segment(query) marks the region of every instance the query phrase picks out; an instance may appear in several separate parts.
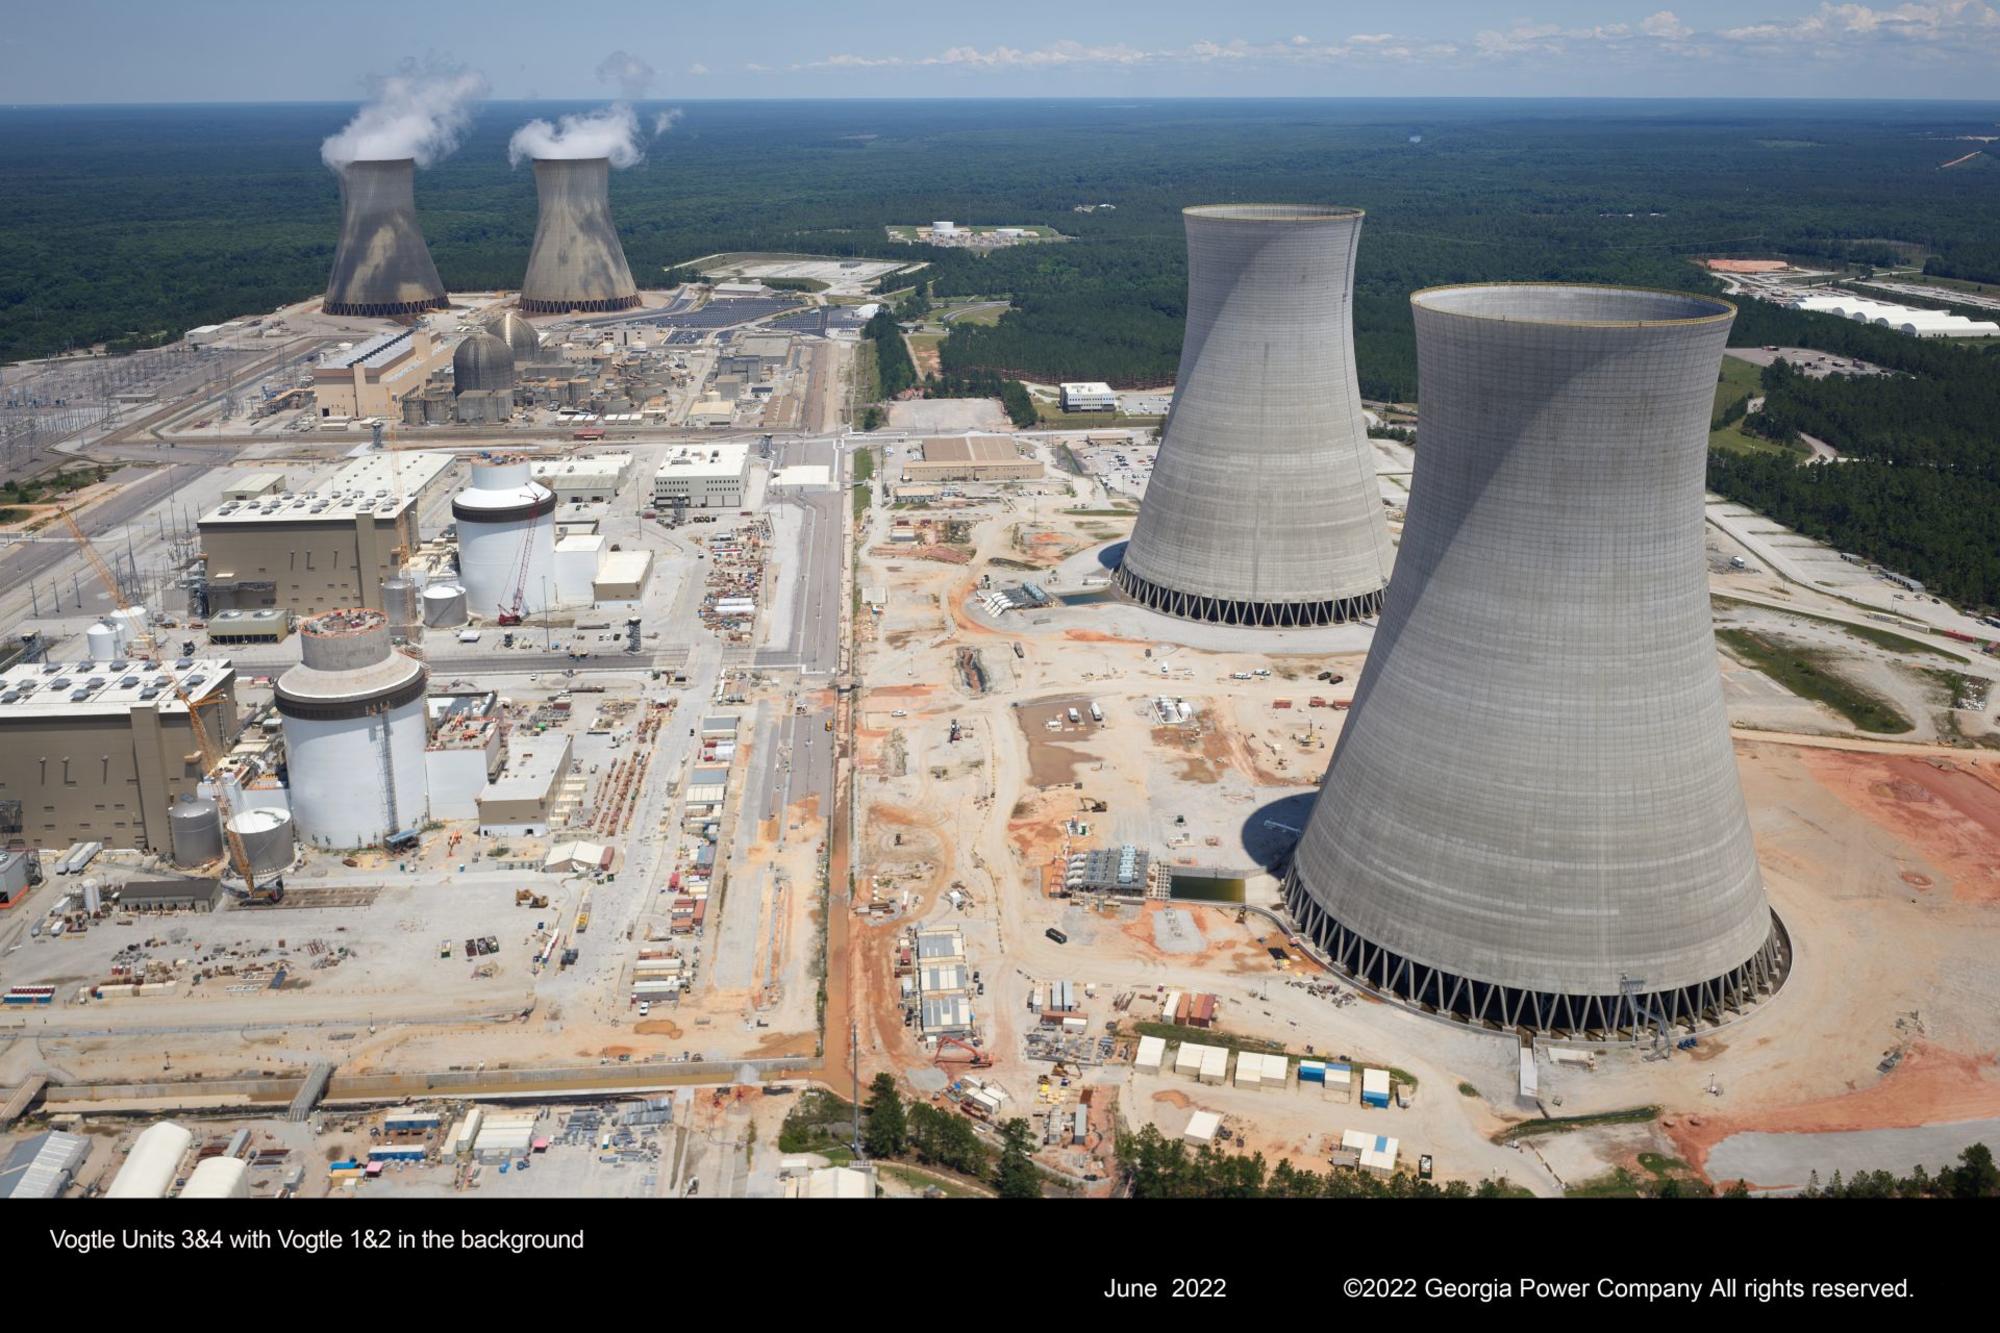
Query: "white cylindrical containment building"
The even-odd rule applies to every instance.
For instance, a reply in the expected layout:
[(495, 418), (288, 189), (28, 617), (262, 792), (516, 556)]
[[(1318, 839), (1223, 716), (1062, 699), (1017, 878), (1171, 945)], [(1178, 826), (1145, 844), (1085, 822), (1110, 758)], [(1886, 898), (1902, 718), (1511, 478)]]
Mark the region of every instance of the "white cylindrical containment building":
[(490, 619), (509, 614), (532, 614), (547, 608), (556, 597), (553, 514), (557, 506), (554, 492), (534, 481), (527, 461), (505, 461), (473, 466), (471, 485), (453, 499), (453, 514), (458, 536), (460, 576), (472, 614)]
[(228, 829), (240, 842), (253, 874), (260, 880), (279, 875), (289, 867), (293, 858), (293, 821), (285, 811), (269, 808), (253, 808), (232, 815), (228, 822)]
[(466, 624), (468, 601), (465, 590), (456, 584), (432, 584), (424, 589), (421, 596), (423, 626), (435, 628), (454, 628)]
[(330, 850), (379, 845), (394, 834), (421, 828), (428, 815), (425, 764), (427, 737), (424, 700), (427, 674), (423, 664), (392, 649), (387, 618), (381, 611), (356, 609), (331, 612), (302, 622), (300, 634), (303, 661), (280, 676), (274, 693), (286, 744), (292, 811), (299, 837), (310, 845)]

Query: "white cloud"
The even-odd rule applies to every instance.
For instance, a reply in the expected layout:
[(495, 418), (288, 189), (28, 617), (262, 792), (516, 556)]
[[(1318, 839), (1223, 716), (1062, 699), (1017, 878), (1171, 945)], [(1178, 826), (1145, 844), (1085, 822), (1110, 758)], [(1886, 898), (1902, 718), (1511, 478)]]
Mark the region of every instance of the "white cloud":
[(1640, 25), (1640, 31), (1650, 37), (1668, 40), (1679, 40), (1692, 35), (1693, 29), (1682, 23), (1673, 10), (1661, 10), (1645, 18)]
[(1793, 44), (1825, 48), (1879, 46), (1950, 46), (1963, 43), (1986, 49), (2000, 44), (2000, 10), (1986, 0), (1940, 0), (1934, 3), (1906, 3), (1879, 9), (1867, 5), (1822, 3), (1815, 12), (1797, 18), (1763, 21), (1723, 30), (1717, 35), (1732, 41), (1762, 45)]
[(702, 63), (696, 62), (688, 67), (688, 74), (695, 76), (704, 76), (710, 73), (709, 67)]

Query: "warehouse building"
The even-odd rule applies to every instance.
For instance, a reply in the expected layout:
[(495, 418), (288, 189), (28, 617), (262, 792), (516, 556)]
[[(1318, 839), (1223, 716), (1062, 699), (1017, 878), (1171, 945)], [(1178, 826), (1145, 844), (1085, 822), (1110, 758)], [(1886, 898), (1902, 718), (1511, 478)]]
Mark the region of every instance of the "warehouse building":
[(209, 611), (275, 609), (302, 616), (347, 607), (382, 608), (381, 584), (395, 571), (398, 550), (406, 561), (419, 548), (418, 511), (425, 495), (453, 465), (453, 455), (440, 452), (413, 452), (395, 457), (376, 453), (355, 461), (318, 488), (226, 503), (199, 519)]
[(346, 348), (326, 353), (312, 369), (312, 388), (321, 418), (401, 417), (403, 397), (421, 391), (430, 377), (451, 363), (451, 347), (433, 338), (428, 328), (418, 327), (391, 331)]
[(124, 1163), (106, 1192), (106, 1198), (164, 1198), (176, 1179), (180, 1164), (193, 1142), (190, 1130), (171, 1121), (162, 1121), (147, 1128), (136, 1139)]
[(82, 1136), (58, 1131), (48, 1131), (23, 1140), (14, 1146), (0, 1166), (0, 1199), (59, 1199), (68, 1189), (88, 1155), (89, 1141)]
[(128, 881), (118, 890), (117, 903), (121, 910), (132, 912), (167, 912), (180, 911), (209, 912), (215, 910), (222, 897), (221, 883), (218, 879), (171, 875), (149, 875)]
[(609, 503), (614, 499), (630, 471), (633, 456), (628, 453), (613, 453), (588, 457), (537, 461), (531, 464), (532, 478), (555, 493), (559, 506)]
[(178, 688), (203, 707), (205, 729), (220, 750), (233, 746), (239, 730), (233, 669), (225, 660), (186, 658), (162, 664), (128, 661), (20, 664), (0, 673), (0, 842), (18, 837), (31, 846), (58, 846), (97, 840), (109, 847), (169, 850), (169, 806), (183, 794), (194, 795), (203, 775), (200, 751)]
[(547, 831), (571, 766), (571, 740), (567, 735), (558, 739), (546, 736), (534, 739), (533, 747), (510, 754), (502, 777), (487, 785), (478, 796), (479, 831), (486, 834), (503, 833), (530, 836)]
[(960, 436), (926, 438), (920, 443), (922, 458), (903, 463), (902, 480), (907, 483), (929, 483), (953, 481), (993, 481), (1035, 479), (1044, 476), (1044, 466), (1037, 460), (1022, 455), (1011, 438), (1006, 436), (969, 434)]
[(653, 491), (657, 507), (741, 508), (749, 467), (749, 448), (741, 443), (678, 447), (669, 452), (655, 475)]

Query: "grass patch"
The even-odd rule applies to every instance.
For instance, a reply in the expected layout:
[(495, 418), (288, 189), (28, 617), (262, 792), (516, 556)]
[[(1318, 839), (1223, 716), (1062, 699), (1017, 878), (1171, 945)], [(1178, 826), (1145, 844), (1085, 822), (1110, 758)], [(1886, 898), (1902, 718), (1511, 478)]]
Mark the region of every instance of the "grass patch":
[(1896, 652), (1932, 656), (1955, 662), (1969, 662), (1965, 657), (1886, 629), (1857, 625), (1844, 621), (1803, 611), (1770, 607), (1716, 594), (1711, 601), (1717, 605), (1746, 608), (1830, 625), (1881, 648)]
[(1004, 306), (969, 308), (965, 313), (949, 312), (950, 316), (949, 323), (991, 326), (997, 325), (1009, 309)]
[(853, 505), (853, 514), (858, 526), (863, 521), (872, 503), (874, 488), (872, 484), (875, 470), (873, 449), (864, 448), (857, 451), (854, 456), (854, 479), (852, 487)]
[(1758, 633), (1741, 629), (1716, 630), (1716, 638), (1735, 659), (1764, 674), (1798, 697), (1824, 704), (1861, 730), (1882, 734), (1900, 734), (1912, 731), (1912, 724), (1893, 705), (1838, 675), (1832, 668), (1830, 655), (1822, 651), (1784, 645)]
[(1808, 452), (1802, 445), (1785, 445), (1747, 433), (1736, 423), (1724, 428), (1711, 431), (1710, 450), (1739, 454), (1767, 454), (1802, 458)]
[(994, 1198), (992, 1191), (974, 1186), (962, 1178), (921, 1168), (878, 1162), (877, 1171), (908, 1188), (919, 1190), (934, 1188), (948, 1198)]
[(1061, 511), (1067, 515), (1083, 517), (1097, 516), (1108, 517), (1133, 517), (1137, 512), (1136, 508), (1113, 508), (1109, 509), (1069, 509)]
[(1564, 1133), (1579, 1129), (1602, 1125), (1652, 1123), (1663, 1109), (1658, 1105), (1646, 1105), (1622, 1110), (1579, 1116), (1541, 1118), (1512, 1126), (1496, 1135), (1493, 1141), (1501, 1144), (1537, 1137)]
[(1157, 426), (1164, 422), (1164, 415), (1130, 415), (1116, 411), (1109, 413), (1099, 411), (1065, 412), (1058, 403), (1036, 398), (1034, 402), (1039, 422), (1085, 428), (1096, 426), (1118, 427)]
[(1479, 1098), (1481, 1095), (1477, 1087), (1468, 1082), (1462, 1081), (1457, 1085), (1457, 1089), (1460, 1094), (1469, 1098)]
[(1761, 389), (1761, 367), (1742, 359), (1726, 355), (1722, 358), (1720, 378), (1716, 391), (1711, 421), (1720, 422), (1729, 411), (1757, 395)]
[(1565, 1197), (1582, 1198), (1643, 1198), (1644, 1192), (1638, 1179), (1621, 1166), (1609, 1172), (1568, 1186), (1565, 1190)]

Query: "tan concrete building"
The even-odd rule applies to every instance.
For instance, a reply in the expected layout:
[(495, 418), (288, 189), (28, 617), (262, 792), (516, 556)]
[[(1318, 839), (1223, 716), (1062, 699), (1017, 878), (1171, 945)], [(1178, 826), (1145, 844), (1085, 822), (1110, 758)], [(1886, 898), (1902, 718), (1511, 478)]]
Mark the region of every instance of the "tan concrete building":
[(30, 846), (59, 849), (80, 841), (101, 841), (108, 847), (170, 851), (168, 807), (183, 794), (194, 795), (203, 775), (200, 751), (186, 708), (174, 693), (175, 683), (203, 708), (203, 723), (216, 747), (226, 753), (239, 732), (233, 669), (221, 659), (185, 659), (169, 663), (113, 662), (18, 665), (0, 673), (0, 841), (20, 839)]
[(482, 833), (500, 833), (533, 836), (548, 834), (553, 812), (558, 804), (571, 767), (571, 738), (545, 735), (535, 738), (531, 746), (519, 741), (510, 750), (504, 772), (481, 791), (477, 799), (479, 828)]
[(413, 451), (391, 459), (378, 453), (355, 461), (317, 489), (227, 502), (198, 521), (211, 615), (227, 610), (278, 609), (302, 616), (340, 608), (382, 609), (381, 583), (391, 575), (399, 547), (409, 559), (421, 543), (417, 520), (421, 499), (452, 465), (451, 454)]
[(926, 438), (921, 443), (922, 459), (905, 462), (901, 479), (907, 483), (1035, 479), (1044, 475), (1044, 467), (1038, 460), (1022, 455), (1010, 437), (991, 435), (966, 435)]
[(312, 386), (319, 415), (323, 418), (401, 417), (403, 397), (421, 391), (428, 380), (451, 363), (451, 348), (433, 337), (426, 327), (395, 330), (324, 355), (312, 370)]

